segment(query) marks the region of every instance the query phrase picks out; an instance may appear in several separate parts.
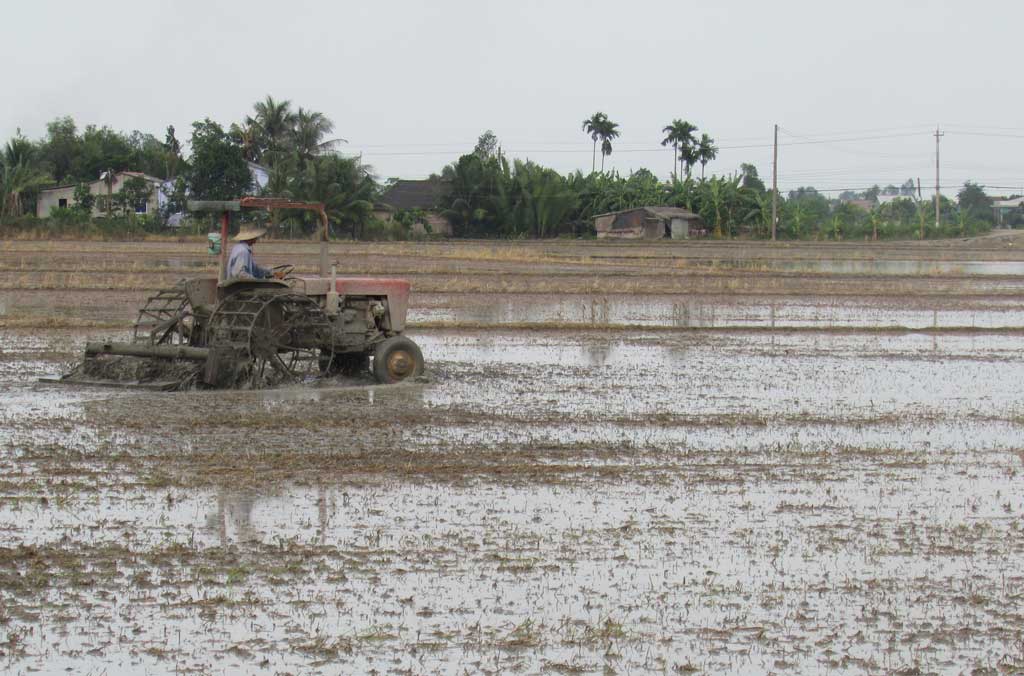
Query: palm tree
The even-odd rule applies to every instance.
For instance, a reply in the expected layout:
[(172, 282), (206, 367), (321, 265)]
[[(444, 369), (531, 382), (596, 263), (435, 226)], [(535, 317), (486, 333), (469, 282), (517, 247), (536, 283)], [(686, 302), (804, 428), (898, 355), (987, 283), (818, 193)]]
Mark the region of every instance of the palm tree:
[(592, 174), (596, 169), (596, 156), (597, 142), (601, 136), (601, 131), (608, 119), (606, 115), (601, 112), (597, 112), (588, 119), (584, 120), (582, 124), (582, 129), (585, 133), (589, 134), (593, 141)]
[[(298, 171), (298, 158), (291, 154), (275, 160), (268, 173), (268, 182), (261, 192), (265, 196), (291, 199), (295, 198), (294, 191), (296, 187)], [(269, 222), (271, 231), (276, 235), (281, 224), (290, 213), (280, 209), (270, 209), (269, 214)], [(290, 236), (294, 239), (294, 228), (290, 232)], [(289, 223), (294, 226), (294, 218)]]
[(254, 126), (258, 129), (260, 150), (278, 151), (284, 148), (286, 140), (294, 125), (295, 115), (291, 110), (291, 104), (290, 100), (276, 101), (269, 94), (264, 101), (258, 102), (254, 105), (255, 117), (246, 119), (246, 123)]
[(327, 214), (332, 223), (349, 227), (354, 240), (361, 234), (362, 227), (369, 219), (373, 206), (374, 183), (368, 167), (359, 163), (355, 158), (347, 158), (332, 154), (316, 157), (306, 165), (305, 171), (294, 181), (296, 196), (300, 199), (324, 203)]
[(15, 218), (22, 215), (24, 206), (23, 201), (24, 195), (40, 188), (51, 182), (51, 177), (23, 161), (15, 164), (3, 163), (0, 173), (0, 218)]
[(693, 135), (699, 128), (684, 120), (674, 119), (671, 124), (662, 129), (666, 136), (662, 143), (663, 147), (670, 145), (674, 148), (673, 175), (677, 176), (675, 167), (677, 162), (685, 164), (687, 177), (690, 173), (690, 168), (695, 160), (693, 147), (696, 141)]
[(246, 160), (254, 162), (260, 162), (262, 158), (260, 146), (260, 129), (255, 120), (251, 117), (247, 117), (242, 124), (232, 123), (229, 129), (228, 134), (232, 141), (241, 148), (243, 156)]
[(33, 159), (35, 154), (35, 148), (32, 142), (23, 136), (19, 127), (13, 138), (8, 141), (3, 150), (2, 158), (0, 156), (0, 164), (12, 167), (21, 164), (28, 166)]
[(602, 172), (603, 174), (605, 157), (612, 153), (612, 149), (611, 140), (618, 138), (621, 134), (618, 130), (618, 124), (613, 122), (609, 119), (605, 118), (598, 129), (597, 132), (602, 141), (602, 145), (601, 149), (602, 155)]
[(714, 143), (714, 139), (709, 136), (705, 133), (701, 137), (696, 147), (695, 155), (696, 159), (700, 162), (702, 170), (701, 175), (701, 180), (704, 181), (704, 173), (707, 162), (713, 160), (717, 157), (718, 148)]
[(326, 136), (334, 130), (334, 123), (322, 113), (306, 110), (300, 107), (294, 117), (294, 125), (290, 133), (290, 140), (292, 148), (304, 161), (308, 161), (317, 155), (332, 149), (340, 142), (348, 142), (343, 139), (333, 139), (325, 140)]

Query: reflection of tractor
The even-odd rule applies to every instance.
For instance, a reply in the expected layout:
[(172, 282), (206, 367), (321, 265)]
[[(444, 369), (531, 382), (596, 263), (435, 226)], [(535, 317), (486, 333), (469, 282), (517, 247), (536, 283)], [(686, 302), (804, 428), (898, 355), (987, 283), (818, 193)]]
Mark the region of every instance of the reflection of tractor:
[(222, 242), (227, 239), (228, 212), (246, 208), (296, 208), (317, 211), (323, 224), (319, 277), (292, 276), (292, 266), (278, 266), (282, 279), (225, 279), (226, 245), (221, 248), (220, 278), (187, 279), (150, 297), (140, 311), (130, 343), (87, 343), (84, 365), (64, 380), (99, 383), (112, 381), (168, 389), (197, 384), (215, 387), (249, 386), (298, 381), (321, 374), (355, 375), (370, 370), (379, 382), (392, 384), (423, 373), (423, 357), (416, 343), (403, 335), (410, 287), (406, 280), (337, 277), (333, 267), (327, 272), (327, 221), (322, 205), (267, 198), (245, 198), (232, 202), (190, 202), (191, 211), (223, 211)]

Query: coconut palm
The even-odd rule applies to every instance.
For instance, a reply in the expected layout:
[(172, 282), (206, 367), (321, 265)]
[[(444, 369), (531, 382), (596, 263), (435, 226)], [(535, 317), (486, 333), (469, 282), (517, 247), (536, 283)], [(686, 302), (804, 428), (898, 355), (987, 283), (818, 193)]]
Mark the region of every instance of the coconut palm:
[(618, 124), (613, 122), (605, 117), (598, 129), (598, 133), (602, 143), (601, 149), (602, 157), (602, 174), (604, 171), (604, 164), (605, 158), (612, 153), (612, 147), (611, 140), (618, 138), (621, 134), (618, 130)]
[(582, 129), (585, 133), (589, 134), (593, 141), (592, 168), (592, 174), (596, 169), (596, 157), (597, 143), (601, 136), (601, 132), (605, 124), (608, 120), (607, 116), (601, 112), (597, 112), (588, 119), (584, 120), (582, 124)]
[[(332, 154), (317, 157), (307, 163), (304, 171), (295, 181), (295, 192), (298, 199), (322, 202), (332, 223), (348, 227), (354, 239), (361, 234), (362, 227), (369, 219), (373, 206), (374, 181), (366, 166), (362, 165), (354, 158), (347, 158)], [(305, 217), (309, 217), (309, 212), (302, 212)]]
[(695, 152), (695, 156), (701, 165), (701, 180), (704, 180), (705, 165), (710, 161), (717, 157), (718, 148), (714, 143), (714, 139), (704, 133), (701, 137), (697, 144)]
[(343, 139), (325, 139), (334, 129), (334, 123), (320, 112), (306, 110), (300, 107), (294, 117), (294, 125), (290, 133), (290, 143), (292, 148), (302, 160), (307, 161), (324, 152), (333, 149), (339, 142), (348, 142)]
[(242, 124), (232, 123), (229, 129), (228, 134), (232, 141), (242, 149), (243, 156), (246, 160), (254, 162), (260, 162), (262, 158), (260, 145), (261, 139), (261, 131), (255, 120), (251, 117), (247, 117)]
[(666, 136), (662, 142), (663, 146), (671, 145), (674, 151), (673, 162), (673, 175), (677, 177), (676, 164), (681, 163), (686, 166), (686, 176), (690, 175), (690, 168), (695, 160), (694, 146), (697, 141), (692, 134), (698, 130), (696, 126), (686, 121), (674, 119), (671, 124), (662, 129)]
[(255, 126), (258, 131), (258, 141), (257, 146), (261, 151), (258, 157), (262, 158), (263, 151), (279, 151), (283, 149), (294, 125), (295, 115), (291, 109), (291, 104), (290, 100), (275, 101), (269, 94), (264, 101), (258, 102), (254, 105), (255, 117), (247, 118), (246, 123)]
[(34, 144), (22, 135), (19, 128), (16, 135), (8, 141), (4, 147), (2, 157), (0, 157), (0, 164), (12, 167), (22, 164), (28, 166), (34, 158), (36, 151)]
[[(284, 154), (274, 162), (269, 169), (267, 185), (261, 191), (261, 195), (289, 199), (294, 199), (299, 172), (298, 173), (299, 160), (294, 154)], [(278, 209), (271, 209), (269, 213), (269, 227), (275, 235), (283, 222), (296, 212)], [(294, 218), (289, 223), (294, 227)], [(294, 238), (294, 228), (290, 233)]]
[(51, 182), (50, 176), (43, 172), (22, 161), (14, 164), (8, 164), (5, 160), (0, 173), (0, 218), (15, 218), (22, 215), (24, 207), (24, 199), (25, 195), (39, 189)]

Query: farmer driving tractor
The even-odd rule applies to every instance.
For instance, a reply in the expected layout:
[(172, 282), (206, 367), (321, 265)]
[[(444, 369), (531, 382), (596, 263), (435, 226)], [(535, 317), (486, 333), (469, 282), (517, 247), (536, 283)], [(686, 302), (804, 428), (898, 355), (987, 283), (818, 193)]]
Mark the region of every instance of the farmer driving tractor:
[(229, 257), (227, 277), (233, 279), (264, 279), (274, 277), (280, 279), (285, 275), (283, 270), (276, 271), (260, 267), (255, 262), (252, 250), (253, 246), (266, 232), (266, 228), (250, 228), (244, 225), (241, 231), (232, 239), (238, 243), (232, 247)]

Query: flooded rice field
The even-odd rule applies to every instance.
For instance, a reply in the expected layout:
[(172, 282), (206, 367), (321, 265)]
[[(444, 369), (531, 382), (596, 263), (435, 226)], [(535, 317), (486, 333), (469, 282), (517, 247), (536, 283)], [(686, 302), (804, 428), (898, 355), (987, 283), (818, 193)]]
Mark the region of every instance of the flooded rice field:
[[(433, 270), (414, 283), (410, 331), (428, 360), (423, 381), (386, 387), (359, 377), (260, 391), (147, 392), (57, 387), (36, 382), (75, 361), (89, 337), (121, 337), (151, 286), (128, 261), (201, 257), (202, 243), (117, 245), (123, 272), (96, 269), (78, 289), (0, 285), (0, 654), (0, 671), (18, 674), (663, 673), (1024, 674), (1024, 296), (1013, 276), (895, 277), (831, 273), (775, 278), (772, 294), (746, 293), (766, 280), (754, 267), (726, 272), (712, 293), (691, 284), (687, 293), (622, 293), (612, 280), (647, 275), (639, 254), (720, 259), (721, 252), (568, 243), (495, 250), (493, 245), (350, 245), (390, 269)], [(312, 256), (309, 246), (268, 244), (265, 257)], [(976, 254), (937, 247), (912, 252), (926, 262)], [(479, 293), (449, 287), (475, 269)], [(507, 274), (529, 279), (528, 292), (507, 290)], [(780, 259), (807, 256), (809, 247), (769, 251)], [(864, 255), (865, 248), (823, 250), (837, 259)], [(599, 255), (630, 259), (624, 266), (592, 261)], [(975, 258), (992, 262), (998, 253), (982, 248)]]

